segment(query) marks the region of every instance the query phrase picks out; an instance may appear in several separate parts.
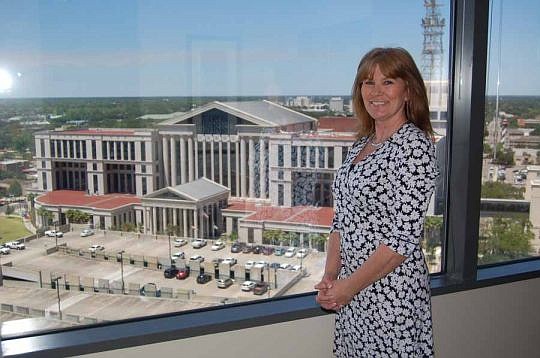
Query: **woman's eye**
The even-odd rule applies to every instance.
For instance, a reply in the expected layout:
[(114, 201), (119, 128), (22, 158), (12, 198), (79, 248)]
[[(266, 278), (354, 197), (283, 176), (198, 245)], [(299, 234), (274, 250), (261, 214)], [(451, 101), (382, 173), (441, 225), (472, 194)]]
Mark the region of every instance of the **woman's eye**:
[(392, 80), (386, 80), (382, 83), (385, 85), (390, 85), (394, 83)]
[(364, 82), (363, 80), (363, 84), (369, 86), (370, 86), (374, 85), (374, 81), (369, 80), (365, 80)]

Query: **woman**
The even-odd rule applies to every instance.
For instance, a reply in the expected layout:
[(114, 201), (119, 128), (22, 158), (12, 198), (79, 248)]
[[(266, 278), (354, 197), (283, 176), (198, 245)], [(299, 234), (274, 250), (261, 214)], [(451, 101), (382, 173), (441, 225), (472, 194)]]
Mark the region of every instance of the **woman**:
[(433, 136), (425, 87), (418, 69), (409, 53), (402, 48), (375, 48), (365, 55), (359, 65), (353, 89), (353, 106), (359, 121), (359, 139), (349, 151), (334, 180), (335, 214), (329, 240), (325, 274), (315, 288), (319, 290), (317, 300), (323, 308), (337, 311), (334, 352), (337, 357), (433, 357), (433, 347), (429, 280), (428, 271), (420, 244), (423, 233), (423, 222), (437, 173), (434, 154)]

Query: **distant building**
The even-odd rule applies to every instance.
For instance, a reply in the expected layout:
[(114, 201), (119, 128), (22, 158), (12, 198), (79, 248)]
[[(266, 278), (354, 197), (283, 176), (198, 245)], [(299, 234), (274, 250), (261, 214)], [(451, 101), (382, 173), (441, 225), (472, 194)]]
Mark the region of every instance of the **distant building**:
[(3, 171), (8, 171), (13, 172), (20, 173), (29, 166), (30, 162), (27, 160), (9, 159), (11, 160), (6, 160), (0, 161), (0, 170)]
[(344, 102), (342, 98), (340, 97), (332, 97), (329, 101), (329, 107), (330, 111), (339, 113), (344, 112)]

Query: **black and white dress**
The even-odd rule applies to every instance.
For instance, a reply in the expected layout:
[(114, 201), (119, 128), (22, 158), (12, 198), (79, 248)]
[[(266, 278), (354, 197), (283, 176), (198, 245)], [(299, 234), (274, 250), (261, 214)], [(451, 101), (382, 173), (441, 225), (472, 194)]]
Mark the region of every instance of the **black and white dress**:
[(438, 173), (434, 153), (434, 146), (421, 130), (411, 123), (406, 123), (380, 147), (356, 164), (352, 163), (368, 140), (364, 137), (354, 144), (336, 175), (333, 186), (335, 201), (335, 212), (332, 229), (340, 232), (341, 264), (340, 277), (348, 277), (366, 261), (379, 245), (384, 244), (407, 259), (391, 273), (358, 293), (349, 304), (340, 309), (336, 316), (334, 351), (336, 357), (433, 357), (433, 347), (430, 292), (428, 271), (420, 244), (423, 233), (424, 218), (434, 187), (434, 181)]

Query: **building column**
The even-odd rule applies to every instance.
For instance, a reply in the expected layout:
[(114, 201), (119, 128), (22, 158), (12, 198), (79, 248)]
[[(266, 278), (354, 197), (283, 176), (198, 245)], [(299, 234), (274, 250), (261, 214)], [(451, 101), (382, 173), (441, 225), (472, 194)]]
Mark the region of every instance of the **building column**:
[(176, 208), (171, 209), (173, 210), (172, 225), (176, 227), (177, 225), (178, 227), (178, 217), (177, 213), (178, 209)]
[(231, 188), (232, 187), (231, 180), (231, 166), (232, 168), (231, 161), (231, 144), (229, 140), (227, 143), (227, 187)]
[(321, 148), (317, 146), (316, 148), (315, 146), (315, 168), (319, 168), (320, 167), (319, 164), (319, 155), (320, 157), (319, 148)]
[(198, 179), (200, 175), (198, 165), (198, 144), (197, 140), (194, 140), (194, 154), (193, 152), (194, 160), (194, 179), (192, 180)]
[(186, 169), (186, 154), (185, 141), (184, 137), (180, 137), (180, 168), (181, 184), (183, 184), (187, 182)]
[(171, 164), (171, 186), (176, 186), (177, 176), (177, 164), (176, 157), (177, 159), (176, 148), (176, 140), (174, 136), (171, 136), (170, 141)]
[(328, 147), (324, 147), (324, 168), (328, 168), (328, 162), (329, 162), (328, 158), (328, 154), (329, 152)]
[(193, 211), (193, 220), (194, 232), (198, 234), (198, 237), (203, 238), (202, 226), (200, 225), (199, 224), (199, 219), (202, 218), (202, 215), (198, 215), (198, 210), (200, 209), (195, 208)]
[(240, 182), (241, 180), (240, 186), (241, 190), (240, 191), (242, 197), (247, 197), (247, 188), (246, 161), (246, 144), (244, 139), (240, 139)]
[(206, 167), (206, 140), (203, 140), (202, 145), (202, 154), (203, 158), (202, 163), (203, 168), (202, 169), (203, 177), (207, 178)]
[(251, 137), (249, 140), (249, 197), (254, 199), (255, 195), (255, 148), (254, 141)]
[(188, 228), (187, 211), (186, 209), (181, 209), (182, 213), (183, 227), (183, 235), (186, 237), (191, 237)]
[(167, 136), (164, 135), (162, 139), (163, 151), (163, 172), (164, 174), (163, 181), (166, 187), (170, 185), (170, 181), (169, 162), (168, 140)]
[(155, 206), (153, 206), (152, 209), (152, 223), (151, 234), (155, 234), (154, 235), (157, 233), (157, 211)]
[(162, 230), (165, 234), (167, 231), (167, 227), (169, 223), (168, 222), (168, 210), (165, 206), (163, 209), (162, 207), (162, 213), (163, 223)]
[(189, 137), (188, 138), (188, 148), (187, 152), (188, 158), (188, 177), (189, 181), (193, 181), (195, 176), (194, 173), (194, 159), (193, 142), (193, 138)]
[(218, 143), (218, 148), (219, 158), (218, 163), (219, 161), (219, 183), (223, 185), (223, 162), (222, 157), (223, 159), (223, 144), (221, 140)]
[(235, 169), (235, 173), (236, 189), (235, 196), (239, 197), (241, 194), (240, 179), (241, 175), (240, 170), (240, 144), (241, 143), (237, 142), (233, 145), (235, 145), (235, 165), (236, 163)]
[(267, 198), (266, 197), (266, 183), (267, 179), (266, 174), (267, 174), (266, 169), (266, 157), (265, 142), (263, 138), (260, 138), (259, 145), (260, 145), (259, 160), (260, 164), (259, 165), (260, 189), (260, 193), (259, 197), (263, 199)]
[(214, 181), (215, 181), (215, 168), (214, 143), (213, 138), (212, 141), (210, 143), (210, 152), (211, 176), (211, 180)]

